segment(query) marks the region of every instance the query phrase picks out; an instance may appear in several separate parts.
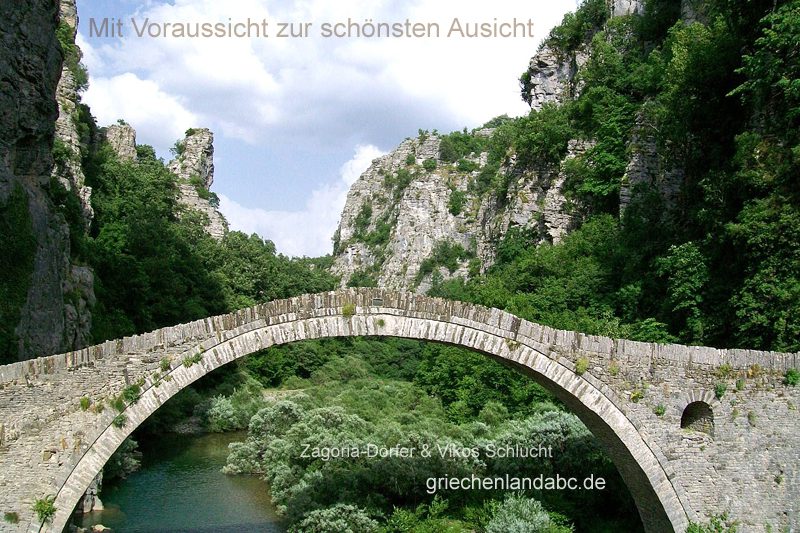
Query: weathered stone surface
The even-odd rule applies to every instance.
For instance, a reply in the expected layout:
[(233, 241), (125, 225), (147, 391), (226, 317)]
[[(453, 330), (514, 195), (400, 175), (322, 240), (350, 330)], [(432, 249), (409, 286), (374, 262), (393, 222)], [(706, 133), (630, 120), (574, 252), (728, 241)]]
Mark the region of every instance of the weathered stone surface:
[[(54, 167), (53, 174), (62, 184), (67, 189), (75, 192), (81, 203), (86, 221), (88, 225), (93, 217), (93, 210), (91, 204), (91, 188), (86, 186), (81, 161), (81, 142), (76, 123), (77, 109), (80, 99), (75, 78), (65, 62), (62, 66), (61, 75), (57, 87), (56, 97), (59, 113), (56, 122), (56, 138), (69, 153), (64, 161)], [(66, 23), (71, 28), (73, 41), (77, 32), (78, 15), (75, 0), (60, 0), (60, 20)]]
[(120, 124), (116, 124), (106, 127), (104, 134), (106, 139), (112, 149), (120, 161), (136, 161), (137, 157), (136, 144), (136, 133), (133, 127), (125, 123)]
[(641, 15), (644, 11), (644, 2), (641, 0), (607, 0), (611, 15), (613, 17), (629, 15)]
[(659, 152), (656, 140), (646, 117), (640, 113), (636, 121), (628, 148), (630, 156), (620, 188), (620, 214), (624, 212), (638, 192), (645, 192), (649, 190), (658, 192), (668, 206), (676, 205), (684, 178), (683, 170), (671, 163), (668, 158)]
[[(484, 270), (494, 262), (497, 244), (513, 226), (536, 230), (540, 241), (559, 242), (573, 226), (573, 216), (569, 211), (563, 190), (566, 177), (560, 165), (519, 172), (512, 161), (499, 171), (509, 176), (511, 185), (504, 198), (499, 198), (492, 192), (481, 194), (470, 186), (487, 163), (488, 153), (474, 154), (466, 158), (478, 168), (473, 171), (458, 171), (458, 165), (440, 160), (438, 135), (405, 140), (396, 150), (376, 160), (350, 188), (338, 231), (339, 240), (332, 269), (345, 287), (353, 274), (362, 271), (376, 272), (379, 286), (425, 292), (431, 287), (432, 274), (419, 278), (420, 265), (433, 254), (437, 245), (444, 242), (461, 245), (472, 256), (464, 258), (453, 273), (442, 267), (435, 271), (445, 279), (468, 276), (471, 261), (476, 260), (478, 269)], [(365, 205), (372, 211), (366, 232), (373, 232), (387, 222), (391, 228), (385, 245), (368, 244), (356, 222)], [(411, 180), (404, 189), (387, 185), (401, 169), (411, 172)], [(566, 160), (584, 153), (589, 143), (571, 141)], [(453, 194), (461, 194), (464, 200), (460, 211), (453, 210), (450, 202)], [(427, 171), (420, 165), (430, 158), (437, 162), (436, 170)], [(493, 130), (482, 130), (474, 135), (489, 136)]]
[(214, 173), (213, 155), (214, 153), (212, 132), (205, 128), (193, 129), (188, 130), (186, 137), (181, 143), (183, 150), (167, 167), (178, 177), (180, 191), (179, 202), (189, 209), (199, 213), (206, 219), (204, 226), (207, 233), (216, 239), (221, 239), (228, 230), (228, 223), (218, 209), (210, 203), (208, 199), (201, 197), (199, 191), (203, 190), (207, 193), (213, 183)]
[[(684, 531), (689, 520), (702, 520), (726, 510), (746, 531), (795, 530), (800, 524), (796, 502), (800, 501), (800, 434), (796, 415), (800, 389), (782, 384), (783, 372), (800, 365), (800, 355), (653, 344), (591, 336), (537, 325), (496, 309), (380, 289), (362, 289), (301, 296), (116, 341), (73, 352), (0, 367), (0, 508), (20, 513), (20, 526), (1, 525), (7, 531), (40, 531), (30, 507), (35, 498), (54, 494), (58, 514), (43, 531), (60, 531), (108, 458), (136, 427), (181, 389), (222, 365), (273, 345), (323, 337), (394, 336), (459, 345), (500, 358), (548, 388), (579, 416), (609, 452), (629, 488), (648, 532)], [(80, 397), (89, 397), (93, 404), (117, 395), (128, 384), (141, 379), (145, 382), (140, 400), (123, 410), (127, 422), (121, 429), (113, 425), (114, 410), (80, 409)], [(680, 427), (684, 409), (697, 401), (706, 403), (713, 414), (713, 435)], [(718, 400), (714, 394), (714, 384), (726, 380), (730, 392)], [(588, 360), (588, 371), (579, 375), (575, 370), (579, 358)], [(202, 353), (199, 363), (184, 366), (183, 359)], [(730, 365), (729, 378), (719, 378), (719, 366)], [(169, 371), (159, 370), (162, 358), (170, 359)], [(732, 381), (742, 376), (744, 387), (737, 391)], [(662, 417), (655, 413), (657, 406), (665, 408)], [(354, 304), (355, 315), (344, 311)]]
[(545, 104), (558, 104), (575, 95), (578, 90), (576, 79), (577, 72), (587, 59), (586, 54), (581, 51), (563, 56), (552, 49), (548, 44), (544, 44), (530, 62), (523, 88), (523, 97), (533, 110), (540, 111)]
[[(0, 25), (4, 28), (0, 50), (0, 181), (0, 204), (4, 204), (15, 188), (21, 188), (27, 197), (36, 249), (27, 298), (20, 312), (20, 319), (15, 329), (19, 342), (18, 357), (23, 358), (82, 347), (88, 334), (91, 317), (85, 304), (90, 300), (87, 293), (75, 292), (77, 306), (72, 306), (66, 295), (77, 287), (91, 287), (91, 282), (85, 284), (88, 274), (81, 272), (78, 279), (73, 279), (74, 270), (70, 258), (69, 230), (63, 216), (53, 204), (49, 192), (53, 161), (52, 154), (57, 113), (56, 91), (61, 73), (61, 56), (55, 33), (58, 15), (56, 2), (33, 1), (22, 4), (5, 2), (0, 5)], [(63, 129), (65, 124), (62, 120), (58, 126), (60, 133), (71, 140), (70, 133)], [(59, 88), (64, 91), (69, 79)]]

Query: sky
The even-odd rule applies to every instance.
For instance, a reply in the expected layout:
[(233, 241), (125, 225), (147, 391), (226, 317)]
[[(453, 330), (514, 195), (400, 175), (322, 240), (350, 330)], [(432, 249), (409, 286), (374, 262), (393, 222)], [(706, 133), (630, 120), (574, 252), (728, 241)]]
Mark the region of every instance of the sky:
[[(291, 256), (321, 256), (332, 252), (331, 238), (338, 222), (348, 189), (370, 162), (422, 129), (444, 132), (476, 127), (498, 115), (520, 116), (529, 110), (520, 97), (518, 79), (543, 38), (576, 4), (576, 0), (525, 1), (389, 0), (172, 0), (78, 0), (80, 44), (91, 82), (83, 97), (102, 127), (122, 118), (136, 128), (138, 144), (151, 144), (166, 161), (170, 158), (169, 148), (191, 127), (208, 127), (215, 133), (215, 176), (212, 188), (221, 198), (221, 209), (233, 229), (253, 233), (274, 241), (279, 252)], [(440, 37), (322, 37), (324, 25), (349, 21), (362, 26), (366, 22), (438, 24)], [(150, 36), (149, 32), (168, 24), (237, 23), (268, 21), (266, 37), (252, 33), (250, 38)], [(456, 17), (463, 28), (473, 23), (533, 22), (533, 36), (468, 38), (447, 34)], [(295, 29), (308, 28), (307, 37), (278, 37), (284, 22)], [(122, 35), (109, 33), (117, 20), (121, 22)], [(97, 30), (109, 18), (107, 35), (97, 35)], [(147, 27), (142, 38), (136, 33)]]

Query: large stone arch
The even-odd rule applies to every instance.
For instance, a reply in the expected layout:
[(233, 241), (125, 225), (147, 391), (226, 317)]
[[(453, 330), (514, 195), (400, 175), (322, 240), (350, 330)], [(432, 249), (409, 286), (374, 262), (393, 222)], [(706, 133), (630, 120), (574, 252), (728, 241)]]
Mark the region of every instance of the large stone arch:
[[(512, 365), (535, 379), (562, 399), (583, 421), (608, 449), (632, 494), (647, 532), (684, 531), (692, 514), (682, 490), (669, 475), (663, 456), (652, 441), (644, 436), (625, 412), (623, 404), (613, 391), (589, 372), (578, 374), (572, 361), (562, 355), (561, 347), (573, 341), (567, 334), (532, 324), (499, 310), (402, 293), (362, 290), (320, 294), (286, 300), (183, 326), (192, 331), (181, 334), (202, 339), (204, 330), (213, 333), (206, 338), (172, 353), (172, 364), (165, 380), (154, 363), (139, 401), (125, 408), (126, 425), (120, 428), (112, 424), (113, 413), (101, 417), (82, 453), (66, 464), (55, 494), (56, 514), (51, 523), (42, 526), (34, 518), (29, 522), (28, 531), (61, 531), (69, 521), (71, 512), (95, 476), (126, 437), (166, 401), (188, 385), (220, 366), (268, 347), (302, 340), (346, 336), (390, 336), (452, 344), (483, 353)], [(128, 350), (135, 346), (156, 362), (166, 350), (165, 336), (155, 333), (129, 340)], [(198, 362), (189, 366), (182, 364), (183, 358), (203, 354)], [(126, 351), (125, 341), (116, 345), (116, 351)]]

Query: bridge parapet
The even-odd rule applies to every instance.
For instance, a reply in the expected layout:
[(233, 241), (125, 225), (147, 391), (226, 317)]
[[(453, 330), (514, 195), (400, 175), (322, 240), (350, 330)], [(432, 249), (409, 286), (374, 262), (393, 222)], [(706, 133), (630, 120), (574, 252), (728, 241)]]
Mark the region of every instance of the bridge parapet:
[[(351, 289), (275, 301), (231, 313), (118, 340), (81, 350), (0, 367), (0, 509), (17, 512), (28, 521), (17, 530), (38, 531), (30, 509), (34, 498), (56, 493), (59, 513), (50, 529), (59, 530), (85, 488), (126, 435), (175, 393), (219, 366), (270, 346), (306, 339), (345, 336), (394, 336), (453, 344), (476, 350), (516, 367), (551, 390), (575, 412), (608, 449), (631, 490), (648, 531), (678, 530), (690, 519), (701, 519), (726, 509), (753, 529), (798, 527), (800, 492), (800, 436), (796, 414), (800, 391), (782, 384), (784, 371), (800, 366), (800, 355), (641, 343), (557, 330), (529, 322), (499, 310), (476, 305), (381, 289)], [(141, 401), (122, 407), (127, 424), (117, 428), (114, 422), (118, 415), (110, 406), (100, 412), (100, 401), (107, 405), (128, 386), (141, 383)], [(88, 410), (81, 407), (83, 397), (91, 403)]]

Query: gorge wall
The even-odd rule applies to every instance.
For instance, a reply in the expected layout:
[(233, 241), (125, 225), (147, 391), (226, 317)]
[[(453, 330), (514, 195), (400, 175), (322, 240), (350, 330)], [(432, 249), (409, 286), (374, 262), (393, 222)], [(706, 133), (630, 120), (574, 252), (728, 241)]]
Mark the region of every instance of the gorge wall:
[[(57, 91), (64, 106), (70, 98), (70, 79), (60, 83), (63, 58), (57, 38), (59, 15), (56, 3), (38, 0), (19, 5), (4, 2), (0, 8), (1, 21), (16, 31), (4, 31), (0, 65), (0, 110), (0, 207), (3, 229), (2, 253), (5, 273), (2, 285), (2, 338), (0, 352), (5, 359), (27, 358), (82, 347), (85, 343), (92, 323), (88, 308), (93, 304), (92, 271), (73, 262), (69, 228), (58, 188), (65, 185), (82, 187), (79, 176), (64, 174), (52, 182), (54, 137), (57, 128), (61, 139), (73, 139), (67, 120), (56, 120), (69, 112), (55, 102)], [(79, 193), (88, 200), (88, 191), (82, 188)]]
[[(498, 169), (489, 164), (490, 139), (495, 133), (494, 120), (481, 128), (445, 136), (420, 131), (420, 137), (406, 140), (388, 154), (374, 161), (369, 168), (351, 187), (334, 241), (333, 273), (341, 277), (341, 286), (378, 286), (427, 292), (436, 281), (483, 272), (495, 262), (498, 244), (513, 227), (533, 234), (533, 242), (557, 242), (578, 225), (584, 206), (565, 190), (570, 160), (585, 154), (594, 144), (594, 140), (574, 138), (568, 142), (565, 156), (558, 163), (541, 160), (519, 164), (513, 149), (506, 153)], [(560, 106), (580, 96), (582, 88), (582, 70), (591, 58), (591, 38), (603, 28), (597, 27), (583, 36), (583, 43), (566, 48), (552, 36), (543, 42), (520, 80), (522, 97), (535, 113), (549, 106)], [(620, 216), (641, 191), (657, 191), (669, 207), (678, 202), (685, 173), (658, 149), (650, 120), (641, 112), (627, 140), (627, 164), (618, 184)], [(645, 13), (645, 3), (639, 0), (607, 0), (608, 25), (616, 18), (626, 22)], [(485, 140), (472, 143), (479, 148), (458, 158), (449, 157), (440, 145), (454, 135)], [(682, 0), (681, 16), (688, 25), (702, 12), (696, 0)]]
[[(446, 279), (481, 271), (494, 262), (497, 242), (514, 226), (535, 231), (541, 241), (558, 242), (572, 226), (572, 214), (562, 190), (565, 177), (559, 166), (544, 166), (540, 169), (521, 171), (512, 165), (499, 169), (498, 173), (512, 183), (507, 192), (499, 196), (484, 193), (477, 184), (481, 175), (489, 166), (487, 152), (473, 153), (453, 163), (443, 159), (441, 153), (442, 136), (425, 134), (417, 138), (406, 140), (395, 150), (375, 161), (350, 189), (337, 235), (333, 272), (341, 277), (343, 287), (366, 279), (388, 288), (412, 288), (420, 292), (427, 292), (435, 278)], [(572, 141), (566, 159), (574, 157), (585, 149), (586, 142)], [(471, 133), (476, 138), (489, 138), (494, 130), (487, 128)]]
[[(0, 224), (0, 249), (4, 273), (0, 288), (0, 361), (8, 362), (81, 348), (92, 342), (92, 309), (95, 305), (95, 275), (81, 242), (90, 237), (94, 220), (91, 188), (87, 183), (86, 159), (107, 141), (120, 161), (137, 162), (136, 133), (124, 120), (103, 129), (97, 128), (88, 106), (81, 102), (81, 93), (88, 84), (88, 75), (81, 61), (82, 54), (75, 42), (79, 17), (75, 0), (52, 2), (37, 0), (18, 7), (5, 3), (1, 7), (2, 25), (12, 30), (3, 32), (0, 73)], [(187, 138), (177, 144), (185, 148), (169, 166), (176, 175), (181, 212), (196, 211), (206, 231), (218, 239), (227, 231), (227, 223), (216, 208), (216, 196), (208, 190), (213, 180), (213, 136), (207, 128), (187, 131)]]

